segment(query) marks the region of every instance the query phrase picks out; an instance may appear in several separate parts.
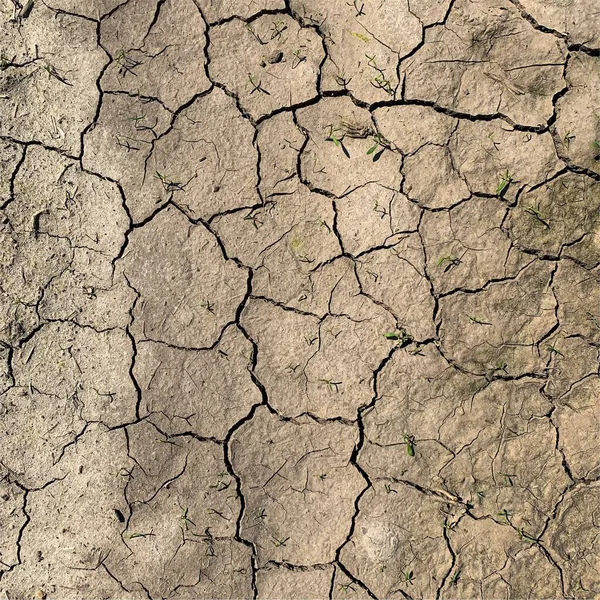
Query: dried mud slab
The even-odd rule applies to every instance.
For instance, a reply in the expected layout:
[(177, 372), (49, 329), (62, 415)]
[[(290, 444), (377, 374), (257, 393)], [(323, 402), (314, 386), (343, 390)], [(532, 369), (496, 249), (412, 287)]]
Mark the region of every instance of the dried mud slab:
[(340, 238), (347, 253), (356, 256), (382, 246), (392, 246), (399, 242), (402, 234), (417, 231), (421, 210), (402, 193), (376, 183), (372, 183), (359, 188), (335, 201), (335, 205), (337, 218), (336, 223)]
[(327, 49), (327, 58), (322, 69), (322, 88), (327, 91), (347, 90), (358, 100), (369, 103), (394, 99), (398, 85), (397, 66), (400, 58), (407, 55), (420, 44), (422, 37), (421, 21), (411, 12), (408, 0), (390, 0), (383, 3), (375, 0), (353, 3), (342, 0), (334, 0), (325, 4), (316, 0), (291, 0), (290, 5), (295, 14), (308, 25), (318, 27), (323, 33), (324, 42)]
[(413, 598), (431, 598), (442, 584), (452, 564), (452, 559), (444, 537), (442, 503), (424, 496), (415, 489), (402, 485), (396, 490), (388, 492), (383, 483), (378, 483), (363, 494), (359, 502), (359, 510), (352, 535), (341, 551), (340, 560), (353, 576), (364, 583), (376, 597), (409, 594)]
[(324, 58), (324, 52), (319, 34), (311, 28), (302, 27), (289, 15), (264, 15), (247, 24), (237, 19), (216, 26), (211, 30), (209, 53), (210, 60), (209, 69), (212, 80), (218, 83), (235, 96), (243, 110), (256, 119), (269, 115), (284, 108), (304, 103), (316, 97), (320, 66)]
[(572, 257), (591, 269), (600, 263), (600, 185), (592, 179), (582, 175), (569, 174), (558, 178), (520, 197), (517, 205), (507, 220), (506, 226), (513, 240), (518, 246), (543, 256), (561, 256)]
[(596, 480), (600, 472), (600, 460), (598, 456), (598, 444), (597, 431), (599, 426), (600, 408), (597, 403), (600, 381), (597, 376), (591, 376), (580, 383), (561, 398), (560, 403), (553, 416), (553, 420), (556, 424), (559, 434), (559, 446), (574, 478), (588, 480)]
[(94, 119), (99, 93), (96, 82), (109, 57), (97, 43), (95, 23), (63, 13), (56, 13), (37, 1), (27, 17), (18, 24), (4, 19), (0, 27), (2, 66), (0, 73), (0, 135), (24, 142), (39, 142), (77, 157), (81, 151), (81, 135)]
[(466, 375), (448, 365), (432, 346), (428, 345), (417, 354), (399, 350), (381, 372), (378, 380), (380, 395), (374, 406), (364, 417), (366, 442), (359, 456), (359, 463), (372, 478), (390, 481), (406, 481), (444, 497), (468, 503), (474, 516), (496, 518), (510, 510), (510, 523), (535, 537), (541, 533), (557, 502), (570, 482), (562, 467), (562, 456), (554, 446), (556, 431), (548, 416), (551, 405), (540, 392), (540, 382), (530, 381), (487, 383), (481, 378)]
[(502, 230), (508, 210), (505, 203), (498, 199), (474, 197), (448, 211), (426, 212), (421, 223), (420, 231), (427, 258), (427, 273), (437, 294), (444, 295), (460, 289), (474, 291), (481, 288), (492, 279), (503, 279), (516, 276), (519, 270), (534, 259), (514, 249), (509, 237)]
[(597, 345), (600, 340), (600, 289), (598, 285), (598, 275), (597, 270), (588, 270), (569, 260), (564, 260), (559, 263), (555, 278), (554, 287), (558, 304), (557, 316), (560, 322), (562, 332), (568, 336), (579, 336), (587, 341)]
[(577, 595), (592, 598), (600, 587), (600, 566), (598, 562), (598, 525), (597, 521), (598, 503), (598, 482), (593, 482), (588, 485), (580, 485), (568, 492), (558, 508), (557, 514), (544, 535), (544, 539), (551, 549), (551, 554), (565, 574), (565, 587), (567, 595)]
[(135, 462), (125, 493), (130, 510), (122, 536), (122, 544), (106, 559), (112, 572), (129, 590), (140, 584), (153, 596), (169, 596), (181, 588), (195, 597), (246, 597), (248, 590), (249, 548), (234, 540), (236, 519), (240, 509), (239, 500), (229, 489), (232, 479), (226, 469), (222, 447), (212, 442), (200, 441), (190, 436), (170, 438), (159, 433), (151, 424), (143, 422), (128, 428), (128, 452)]
[(13, 181), (11, 202), (4, 209), (1, 235), (2, 243), (2, 279), (0, 301), (4, 315), (2, 337), (3, 342), (13, 344), (30, 334), (42, 319), (61, 319), (100, 329), (125, 326), (129, 320), (122, 307), (132, 304), (133, 298), (124, 281), (115, 274), (112, 261), (121, 251), (129, 222), (117, 187), (93, 175), (83, 172), (75, 162), (56, 153), (37, 146), (30, 146)]
[(414, 339), (421, 340), (433, 337), (435, 330), (433, 319), (434, 305), (429, 283), (424, 273), (424, 255), (418, 234), (403, 235), (399, 242), (390, 248), (373, 251), (360, 257), (358, 262), (357, 273), (363, 291), (393, 314), (401, 328), (406, 330)]
[(281, 598), (293, 600), (309, 597), (314, 599), (325, 600), (329, 598), (333, 567), (327, 567), (310, 570), (296, 570), (280, 568), (261, 569), (257, 574), (257, 586), (259, 598), (275, 600)]
[(211, 224), (230, 257), (234, 257), (253, 270), (252, 290), (255, 295), (267, 297), (303, 311), (326, 313), (332, 283), (326, 296), (318, 293), (320, 287), (316, 282), (321, 266), (342, 254), (339, 241), (334, 232), (335, 214), (331, 199), (309, 191), (305, 186), (300, 186), (294, 191), (279, 197), (272, 203), (245, 211), (238, 211), (215, 218)]
[[(294, 417), (306, 413), (325, 418), (355, 419), (359, 407), (367, 405), (373, 397), (373, 373), (390, 352), (393, 343), (385, 339), (384, 334), (395, 330), (395, 323), (391, 315), (360, 294), (358, 286), (348, 286), (344, 294), (344, 279), (335, 291), (342, 295), (331, 301), (332, 314), (321, 318), (262, 300), (251, 300), (242, 313), (241, 324), (259, 347), (255, 372), (267, 391), (270, 404), (283, 415)], [(346, 306), (350, 298), (355, 308), (350, 313), (336, 314), (336, 306)]]
[(489, 283), (483, 289), (468, 293), (460, 291), (440, 298), (439, 305), (441, 321), (439, 332), (441, 345), (445, 355), (462, 367), (476, 374), (500, 374), (519, 375), (543, 371), (545, 361), (538, 351), (538, 344), (551, 334), (558, 324), (556, 313), (558, 302), (550, 286), (555, 266), (546, 263), (534, 262), (521, 270), (517, 276), (503, 281)]
[(141, 390), (140, 415), (146, 416), (163, 431), (172, 434), (192, 433), (201, 437), (223, 439), (231, 427), (248, 414), (251, 407), (261, 401), (260, 392), (251, 379), (250, 370), (253, 347), (237, 328), (231, 327), (225, 330), (216, 347), (205, 351), (178, 349), (156, 342), (141, 342), (137, 344), (137, 352), (133, 373)]
[(138, 296), (133, 311), (133, 327), (137, 338), (163, 342), (182, 348), (208, 348), (217, 342), (225, 325), (235, 320), (236, 312), (244, 299), (247, 286), (247, 274), (233, 262), (226, 260), (215, 238), (205, 226), (192, 224), (177, 208), (167, 207), (143, 228), (135, 230), (129, 237), (129, 244), (122, 259), (124, 274)]
[[(104, 72), (99, 86), (105, 91), (118, 91), (140, 96), (158, 99), (168, 110), (175, 111), (187, 104), (197, 95), (208, 90), (212, 86), (205, 72), (206, 59), (203, 51), (207, 43), (205, 22), (193, 0), (168, 0), (161, 2), (139, 0), (135, 2), (126, 3), (103, 22), (101, 30), (101, 42), (110, 47), (113, 60)], [(138, 35), (129, 35), (123, 40), (119, 35), (120, 29), (128, 26), (129, 22), (155, 14), (147, 32), (134, 27), (128, 30)], [(177, 34), (174, 39), (172, 32), (176, 30)]]
[[(426, 30), (424, 46), (402, 64), (401, 75), (404, 81), (406, 99), (428, 101), (455, 111), (472, 115), (504, 115), (515, 123), (533, 127), (544, 126), (553, 115), (553, 96), (564, 88), (563, 71), (566, 59), (566, 45), (554, 36), (536, 30), (523, 18), (513, 4), (506, 0), (492, 0), (482, 3), (471, 0), (460, 0), (454, 4), (445, 24)], [(544, 57), (541, 65), (539, 56)]]
[(255, 544), (259, 566), (269, 561), (284, 562), (300, 566), (329, 563), (334, 560), (337, 548), (344, 542), (351, 525), (355, 498), (365, 486), (364, 479), (349, 461), (354, 446), (357, 440), (357, 431), (354, 427), (334, 422), (320, 424), (308, 417), (295, 421), (284, 421), (261, 406), (255, 413), (252, 421), (246, 423), (236, 431), (230, 442), (232, 467), (240, 479), (246, 505), (241, 524), (241, 535)]
[(400, 172), (401, 156), (382, 147), (372, 159), (367, 153), (374, 144), (375, 129), (369, 112), (354, 105), (349, 98), (325, 98), (317, 104), (297, 111), (298, 123), (308, 138), (301, 155), (301, 176), (311, 189), (322, 190), (337, 197), (341, 197), (356, 189), (369, 183), (376, 183), (394, 190), (399, 189), (401, 178)]
[(463, 518), (456, 526), (451, 528), (448, 534), (449, 544), (454, 553), (454, 567), (451, 575), (446, 581), (440, 597), (449, 600), (455, 598), (500, 598), (504, 597), (541, 599), (563, 596), (561, 585), (561, 574), (542, 549), (507, 526), (494, 523), (491, 519), (477, 520)]
[(127, 514), (127, 504), (123, 493), (127, 480), (126, 473), (134, 465), (127, 454), (126, 439), (122, 430), (108, 431), (105, 427), (96, 424), (90, 426), (83, 436), (66, 450), (62, 462), (63, 476), (50, 482), (42, 489), (28, 492), (25, 507), (28, 523), (20, 540), (20, 564), (2, 578), (2, 590), (10, 597), (38, 597), (46, 595), (70, 599), (82, 598), (86, 599), (120, 597), (130, 599), (142, 598), (134, 587), (130, 594), (108, 572), (104, 563), (112, 551), (123, 527), (115, 513)]
[(552, 0), (548, 2), (541, 0), (520, 0), (520, 5), (525, 10), (527, 15), (535, 20), (539, 26), (545, 27), (565, 36), (570, 45), (581, 45), (591, 49), (598, 49), (600, 45), (600, 17), (595, 4), (592, 0)]
[(568, 85), (568, 89), (564, 95), (556, 101), (556, 109), (555, 138), (558, 152), (569, 162), (595, 173), (600, 173), (600, 150), (598, 143), (600, 136), (600, 125), (597, 115), (597, 110), (600, 100), (600, 89), (599, 58), (581, 53), (575, 53), (569, 62), (566, 72), (566, 78)]

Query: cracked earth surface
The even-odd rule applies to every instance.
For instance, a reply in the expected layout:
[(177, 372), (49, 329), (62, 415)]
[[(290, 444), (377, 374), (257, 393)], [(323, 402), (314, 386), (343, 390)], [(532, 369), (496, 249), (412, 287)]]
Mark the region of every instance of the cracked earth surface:
[(0, 600), (221, 598), (600, 599), (600, 8), (594, 0), (0, 0)]

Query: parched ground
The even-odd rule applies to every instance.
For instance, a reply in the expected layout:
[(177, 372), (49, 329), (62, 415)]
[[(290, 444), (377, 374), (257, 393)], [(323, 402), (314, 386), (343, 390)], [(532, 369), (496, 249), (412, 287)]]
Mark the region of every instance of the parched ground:
[(600, 599), (600, 6), (595, 0), (0, 0), (0, 600), (260, 598), (307, 599)]

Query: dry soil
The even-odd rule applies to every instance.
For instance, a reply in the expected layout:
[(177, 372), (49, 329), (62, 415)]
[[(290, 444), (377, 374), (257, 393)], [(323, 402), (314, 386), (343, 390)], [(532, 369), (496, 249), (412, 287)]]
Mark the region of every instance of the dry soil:
[(257, 598), (312, 599), (597, 599), (600, 594), (600, 7), (595, 0), (0, 0), (0, 600)]

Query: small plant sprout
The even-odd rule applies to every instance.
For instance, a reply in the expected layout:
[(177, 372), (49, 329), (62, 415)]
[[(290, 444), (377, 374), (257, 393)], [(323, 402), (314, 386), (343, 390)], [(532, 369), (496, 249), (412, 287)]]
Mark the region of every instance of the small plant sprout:
[(385, 339), (393, 341), (397, 341), (399, 347), (403, 347), (407, 345), (412, 342), (412, 338), (407, 334), (407, 332), (402, 329), (392, 332), (388, 332), (383, 334)]
[(523, 528), (520, 528), (519, 533), (520, 538), (525, 541), (530, 543), (537, 544), (538, 540), (532, 536), (526, 533)]
[(496, 195), (500, 196), (502, 197), (506, 192), (509, 186), (513, 180), (513, 175), (507, 170), (501, 177), (500, 181), (496, 189)]
[(403, 437), (403, 443), (404, 443), (406, 447), (407, 454), (410, 458), (415, 456), (415, 440), (414, 436), (406, 434)]
[(461, 570), (460, 569), (456, 569), (450, 579), (450, 583), (455, 586), (456, 586), (459, 580), (461, 574)]
[(135, 68), (141, 65), (142, 62), (134, 59), (128, 55), (128, 53), (124, 50), (120, 50), (115, 59), (115, 61), (119, 67), (118, 72), (123, 78), (128, 74), (136, 76), (138, 75), (135, 72)]
[(180, 517), (181, 522), (182, 520), (182, 525), (180, 525), (183, 529), (187, 531), (189, 528), (189, 524), (195, 526), (195, 524), (188, 516), (188, 508), (186, 507), (183, 511), (181, 516)]
[(343, 135), (338, 137), (337, 132), (341, 131), (340, 127), (335, 127), (331, 124), (326, 126), (327, 132), (326, 141), (330, 141), (334, 143), (337, 147), (341, 149), (347, 158), (350, 158), (350, 155), (348, 151), (343, 142)]
[(468, 318), (472, 323), (482, 325), (492, 325), (492, 323), (485, 321), (473, 316), (467, 315)]
[(365, 3), (360, 0), (353, 0), (352, 4), (348, 2), (347, 1), (347, 5), (354, 8), (356, 12), (355, 17), (358, 17), (363, 16), (366, 14), (363, 9), (364, 9), (364, 4)]
[(271, 26), (271, 40), (280, 39), (284, 31), (287, 30), (287, 26), (281, 21), (274, 21)]
[(312, 345), (316, 342), (318, 338), (317, 336), (311, 337), (305, 335), (304, 338), (307, 344), (307, 345), (311, 346)]
[(319, 479), (323, 481), (327, 478), (327, 474), (325, 473), (323, 473), (319, 475)]
[(248, 72), (248, 80), (252, 88), (250, 92), (250, 96), (251, 95), (258, 91), (259, 92), (263, 93), (270, 96), (270, 94), (266, 89), (262, 87), (262, 85), (261, 81), (256, 82), (256, 80), (252, 74)]
[(248, 222), (252, 224), (257, 231), (262, 224), (263, 226), (263, 222), (259, 220), (258, 216), (255, 214), (251, 213), (243, 217), (243, 220)]
[(598, 317), (589, 311), (586, 312), (587, 320), (589, 321), (598, 329), (600, 329), (600, 321)]
[(458, 266), (461, 262), (461, 258), (451, 254), (440, 257), (436, 263), (436, 267), (444, 267), (444, 273), (448, 272), (451, 268)]
[(412, 585), (414, 584), (414, 574), (412, 570), (407, 570), (402, 572), (402, 583)]
[(342, 383), (341, 381), (337, 381), (337, 382), (330, 379), (320, 379), (319, 381), (327, 385), (330, 392), (340, 393), (339, 392), (339, 387)]
[(129, 535), (129, 539), (144, 538), (150, 537), (156, 535), (151, 530), (150, 532), (146, 532), (144, 533), (140, 532), (136, 532)]
[(550, 229), (550, 225), (543, 214), (539, 209), (539, 207), (528, 206), (523, 210), (532, 216), (548, 229)]
[(384, 151), (390, 148), (389, 142), (382, 137), (378, 132), (374, 138), (374, 143), (367, 151), (367, 155), (373, 155), (373, 162), (377, 162), (381, 157)]
[(563, 145), (568, 149), (569, 148), (572, 141), (572, 140), (576, 139), (576, 136), (571, 132), (573, 131), (569, 130), (565, 134), (562, 141), (563, 141)]
[(346, 77), (344, 72), (342, 71), (338, 71), (338, 72), (335, 76), (336, 83), (341, 87), (345, 89), (347, 89), (347, 87), (353, 78), (348, 78)]
[(373, 209), (373, 211), (380, 215), (380, 218), (383, 219), (389, 214), (388, 210), (380, 206), (377, 200), (376, 199)]
[(370, 82), (373, 87), (384, 90), (387, 94), (392, 95), (394, 93), (389, 80), (385, 77), (385, 70), (380, 68), (377, 64), (375, 55), (371, 56), (365, 53), (365, 56), (368, 60), (368, 66), (375, 70), (377, 74)]
[(267, 515), (266, 510), (267, 509), (261, 508), (257, 510), (256, 520), (262, 520), (266, 519)]
[(548, 344), (547, 347), (548, 351), (552, 354), (554, 354), (564, 357), (564, 355), (559, 349), (554, 346), (550, 344)]
[(290, 538), (288, 537), (281, 539), (271, 536), (272, 538), (272, 543), (273, 543), (275, 547), (285, 547), (287, 542)]
[(155, 178), (159, 180), (163, 186), (163, 188), (166, 192), (183, 191), (186, 184), (179, 182), (174, 181), (169, 178), (165, 175), (158, 172), (155, 173)]
[(349, 583), (343, 584), (339, 584), (339, 589), (345, 593), (349, 591), (355, 592), (356, 590), (352, 581)]
[(307, 58), (305, 54), (302, 54), (300, 49), (296, 49), (293, 53), (292, 69), (296, 69), (299, 65), (306, 61)]
[(391, 487), (391, 485), (386, 483), (384, 486), (385, 490), (387, 494), (393, 493), (397, 493), (397, 490)]
[(214, 307), (214, 303), (213, 303), (208, 300), (204, 300), (204, 301), (200, 303), (201, 308), (205, 309), (205, 310), (214, 315), (215, 313)]
[(262, 45), (264, 45), (268, 42), (263, 41), (258, 35), (250, 24), (246, 24), (246, 30)]
[(506, 524), (510, 524), (510, 520), (511, 512), (506, 509), (501, 510), (503, 511), (498, 512), (496, 516), (501, 517), (499, 518), (503, 519)]
[(63, 75), (52, 65), (48, 63), (48, 64), (44, 65), (44, 70), (48, 73), (50, 77), (54, 78), (64, 84), (72, 87), (73, 84), (69, 83)]

